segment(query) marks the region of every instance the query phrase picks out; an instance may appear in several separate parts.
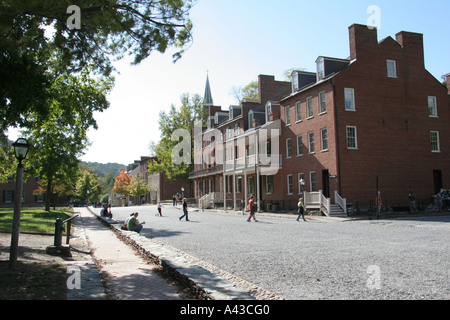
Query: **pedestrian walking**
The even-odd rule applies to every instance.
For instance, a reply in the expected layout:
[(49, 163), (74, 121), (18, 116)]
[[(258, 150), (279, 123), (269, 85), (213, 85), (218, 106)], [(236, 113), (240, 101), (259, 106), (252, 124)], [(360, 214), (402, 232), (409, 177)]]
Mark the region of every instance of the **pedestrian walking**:
[(409, 195), (410, 212), (418, 212), (417, 208), (416, 207), (416, 195), (412, 190)]
[(184, 214), (180, 217), (179, 218), (180, 222), (181, 220), (181, 219), (185, 217), (186, 221), (191, 221), (188, 218), (188, 216), (187, 201), (185, 197), (183, 200), (182, 208), (183, 206), (183, 212)]
[(301, 216), (306, 223), (306, 220), (304, 216), (304, 207), (303, 198), (299, 198), (298, 207), (298, 216), (296, 220), (299, 221), (299, 220)]
[(251, 195), (248, 204), (249, 216), (247, 220), (247, 222), (250, 222), (251, 220), (252, 217), (256, 223), (259, 220), (256, 220), (255, 215), (256, 206), (254, 201), (253, 199), (253, 195)]
[(377, 215), (380, 215), (381, 214), (382, 202), (381, 195), (381, 191), (378, 191), (377, 194), (376, 201), (377, 211)]
[(160, 217), (161, 215), (162, 217), (162, 206), (160, 202), (157, 207), (157, 209)]

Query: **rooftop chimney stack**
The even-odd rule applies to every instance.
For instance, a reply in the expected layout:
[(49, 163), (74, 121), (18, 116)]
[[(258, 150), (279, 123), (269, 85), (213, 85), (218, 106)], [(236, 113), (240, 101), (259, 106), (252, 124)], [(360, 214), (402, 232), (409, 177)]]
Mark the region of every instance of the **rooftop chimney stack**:
[(445, 75), (444, 76), (446, 80), (448, 92), (448, 95), (450, 95), (450, 73), (449, 73)]
[(423, 34), (402, 31), (396, 34), (396, 41), (402, 46), (405, 51), (406, 57), (409, 61), (409, 64), (416, 66), (418, 70), (421, 68), (425, 68), (424, 59), (423, 36)]
[[(366, 52), (369, 53), (373, 50), (377, 50), (378, 41), (377, 34), (377, 29), (374, 27), (369, 27), (365, 25), (355, 24), (349, 27), (350, 47), (350, 58), (351, 60), (364, 58)], [(368, 56), (371, 57), (370, 53)]]

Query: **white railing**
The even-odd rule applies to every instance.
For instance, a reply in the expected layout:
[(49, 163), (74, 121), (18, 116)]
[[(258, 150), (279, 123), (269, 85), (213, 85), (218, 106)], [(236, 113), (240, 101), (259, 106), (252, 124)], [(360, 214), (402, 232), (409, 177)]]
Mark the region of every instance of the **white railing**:
[(329, 215), (331, 204), (331, 200), (323, 195), (322, 190), (317, 191), (319, 192), (304, 192), (304, 202), (305, 208), (309, 209), (310, 208), (320, 209), (326, 216), (330, 216)]
[(200, 198), (199, 199), (199, 203), (198, 207), (201, 209), (207, 208), (207, 206), (212, 202), (213, 204), (216, 200), (219, 201), (222, 199), (223, 199), (223, 192), (213, 192), (206, 194)]
[(338, 193), (339, 192), (335, 191), (335, 204), (339, 205), (343, 210), (346, 215), (347, 213), (347, 211), (346, 198), (342, 198)]
[(331, 200), (330, 198), (326, 198), (322, 193), (320, 194), (321, 198), (321, 210), (326, 214), (324, 215), (329, 216), (331, 205)]

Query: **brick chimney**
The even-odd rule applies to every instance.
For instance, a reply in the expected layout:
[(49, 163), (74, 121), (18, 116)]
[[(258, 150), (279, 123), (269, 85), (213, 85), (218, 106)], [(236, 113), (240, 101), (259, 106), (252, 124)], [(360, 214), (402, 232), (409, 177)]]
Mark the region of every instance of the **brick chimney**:
[(425, 68), (424, 61), (423, 35), (423, 34), (402, 31), (396, 34), (396, 41), (401, 45), (405, 52), (409, 64), (416, 67)]
[(445, 77), (446, 80), (445, 80), (447, 84), (448, 94), (449, 96), (450, 94), (450, 73), (447, 74), (442, 77)]
[(369, 28), (368, 26), (364, 25), (354, 24), (349, 27), (350, 47), (350, 60), (359, 59), (364, 59), (366, 56), (369, 60), (373, 53), (376, 49), (377, 51), (378, 46), (377, 29), (373, 27)]

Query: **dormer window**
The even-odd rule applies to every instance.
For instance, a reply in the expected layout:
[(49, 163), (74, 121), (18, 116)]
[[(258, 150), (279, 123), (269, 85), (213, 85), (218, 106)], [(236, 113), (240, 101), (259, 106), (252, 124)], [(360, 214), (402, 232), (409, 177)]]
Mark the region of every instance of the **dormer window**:
[(299, 90), (299, 84), (298, 73), (297, 71), (293, 71), (291, 75), (292, 79), (292, 91), (295, 92)]
[(253, 128), (253, 124), (254, 116), (253, 111), (251, 110), (248, 115), (248, 128), (250, 128), (248, 129)]
[(324, 59), (322, 58), (317, 61), (317, 73), (318, 81), (322, 80), (325, 76), (325, 70), (324, 63)]
[(272, 105), (269, 101), (266, 105), (266, 122), (269, 122), (270, 120), (270, 118), (269, 117), (272, 112)]

